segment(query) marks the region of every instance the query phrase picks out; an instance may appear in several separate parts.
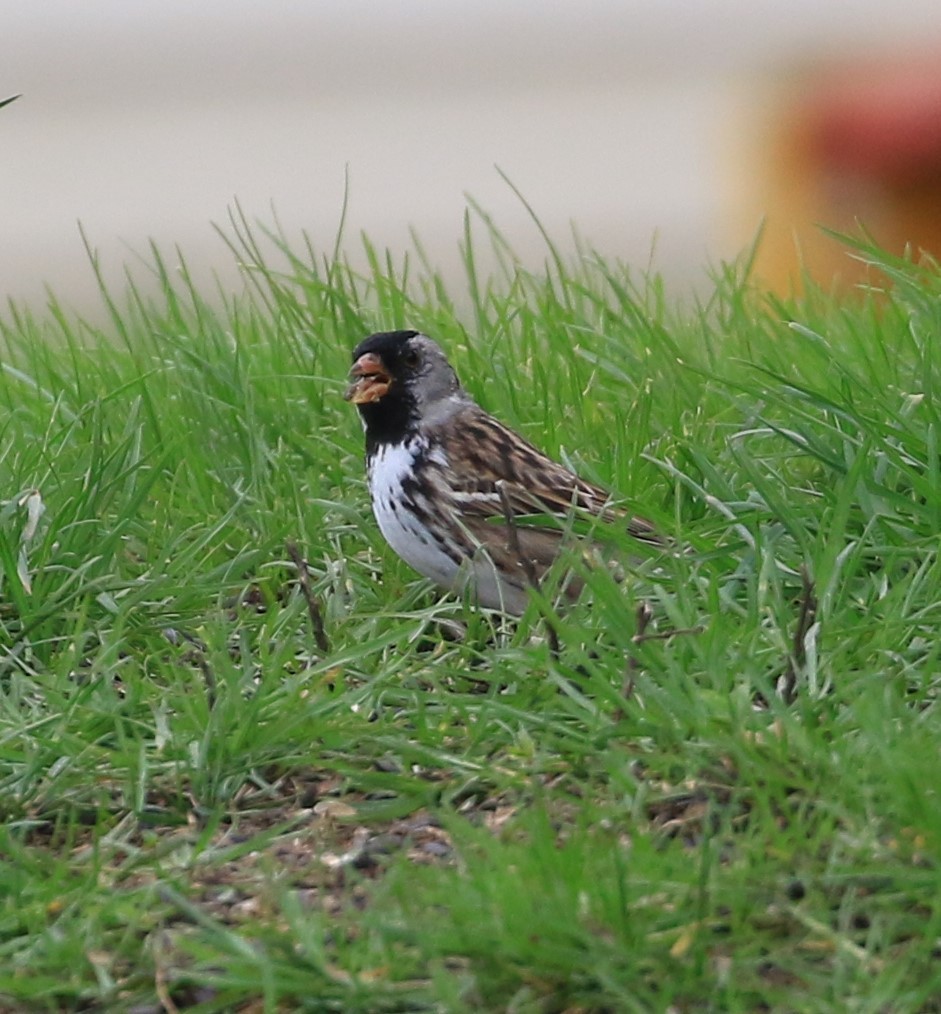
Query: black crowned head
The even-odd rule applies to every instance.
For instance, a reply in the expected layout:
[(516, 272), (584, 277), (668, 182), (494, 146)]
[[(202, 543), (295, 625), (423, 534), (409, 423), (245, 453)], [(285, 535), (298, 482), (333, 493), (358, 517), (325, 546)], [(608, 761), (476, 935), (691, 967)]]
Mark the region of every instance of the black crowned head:
[(440, 413), (445, 416), (450, 404), (457, 406), (465, 397), (457, 377), (440, 347), (430, 338), (413, 330), (374, 333), (355, 347), (350, 375), (352, 381), (344, 397), (357, 406), (366, 428), (368, 438), (376, 442), (400, 440), (409, 432)]

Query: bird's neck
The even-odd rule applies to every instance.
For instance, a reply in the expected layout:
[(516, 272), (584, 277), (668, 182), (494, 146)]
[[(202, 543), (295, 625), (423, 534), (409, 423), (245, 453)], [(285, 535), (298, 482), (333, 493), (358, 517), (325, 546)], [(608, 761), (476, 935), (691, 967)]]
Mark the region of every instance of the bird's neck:
[(372, 453), (378, 448), (384, 445), (401, 443), (417, 431), (418, 421), (413, 407), (404, 399), (386, 396), (380, 402), (362, 404), (358, 406), (365, 431), (367, 453)]

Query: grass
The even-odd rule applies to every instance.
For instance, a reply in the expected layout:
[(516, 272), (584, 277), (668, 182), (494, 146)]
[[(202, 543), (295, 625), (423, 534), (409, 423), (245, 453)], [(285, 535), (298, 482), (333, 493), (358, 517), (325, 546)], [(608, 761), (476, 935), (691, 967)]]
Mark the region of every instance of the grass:
[[(753, 289), (745, 263), (722, 268), (703, 302), (678, 309), (659, 284), (582, 248), (566, 260), (550, 244), (544, 273), (524, 271), (486, 216), (474, 216), (465, 231), (466, 285), (451, 293), (417, 250), (400, 262), (368, 246), (368, 272), (233, 221), (227, 240), (246, 270), (243, 294), (196, 292), (185, 267), (151, 251), (151, 281), (104, 295), (108, 323), (92, 326), (51, 300), (39, 313), (11, 306), (2, 318), (0, 484), (0, 1010), (376, 1011), (937, 1010), (941, 1007), (941, 809), (938, 798), (941, 473), (938, 335), (941, 330), (941, 273), (857, 244), (880, 287), (837, 299), (814, 289), (790, 303)], [(353, 344), (372, 329), (414, 326), (441, 338), (470, 391), (489, 409), (589, 478), (609, 486), (691, 548), (654, 566), (639, 564), (623, 585), (592, 572), (585, 601), (556, 621), (562, 650), (554, 657), (536, 604), (517, 625), (437, 593), (390, 554), (372, 522), (363, 477), (360, 425), (340, 397)], [(487, 279), (476, 268), (481, 243), (493, 245), (500, 268)], [(312, 603), (322, 611), (326, 651), (311, 616)], [(290, 546), (306, 558), (307, 594)]]

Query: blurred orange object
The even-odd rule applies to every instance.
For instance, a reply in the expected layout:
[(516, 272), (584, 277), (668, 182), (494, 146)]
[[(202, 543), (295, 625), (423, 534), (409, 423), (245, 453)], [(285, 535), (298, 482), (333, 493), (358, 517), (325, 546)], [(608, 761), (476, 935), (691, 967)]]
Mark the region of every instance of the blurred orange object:
[(883, 247), (897, 255), (909, 248), (916, 259), (923, 251), (941, 258), (941, 48), (928, 59), (859, 62), (813, 73), (786, 97), (767, 138), (764, 201), (766, 228), (758, 258), (757, 275), (775, 289), (786, 291), (798, 284), (802, 269), (823, 286), (860, 281), (865, 268), (849, 257), (846, 248), (820, 230), (819, 225), (857, 236), (861, 225)]

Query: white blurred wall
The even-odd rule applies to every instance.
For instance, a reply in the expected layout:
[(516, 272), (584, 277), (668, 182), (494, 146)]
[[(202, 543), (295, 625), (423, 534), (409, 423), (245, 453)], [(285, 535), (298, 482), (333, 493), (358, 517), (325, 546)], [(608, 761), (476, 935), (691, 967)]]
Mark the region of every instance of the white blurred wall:
[(249, 215), (270, 222), (272, 205), (287, 229), (306, 229), (321, 248), (332, 248), (348, 166), (352, 188), (346, 245), (354, 249), (361, 229), (380, 245), (404, 250), (414, 226), (434, 261), (455, 276), (467, 193), (483, 205), (533, 267), (545, 258), (538, 232), (494, 166), (509, 175), (564, 247), (571, 222), (604, 252), (644, 266), (649, 260), (679, 287), (698, 279), (707, 263), (732, 255), (745, 239), (725, 229), (736, 188), (737, 112), (774, 72), (824, 53), (941, 36), (939, 0), (828, 0), (586, 0), (565, 4), (539, 0), (377, 0), (161, 0), (45, 0), (37, 4), (0, 0), (0, 98), (21, 91), (24, 97), (0, 112), (0, 295), (38, 304), (45, 284), (84, 312), (94, 305), (93, 282), (77, 228), (79, 220), (113, 278), (151, 238), (169, 250), (177, 243), (201, 278), (216, 270), (235, 285), (231, 258), (209, 224), (224, 222), (235, 198)]

